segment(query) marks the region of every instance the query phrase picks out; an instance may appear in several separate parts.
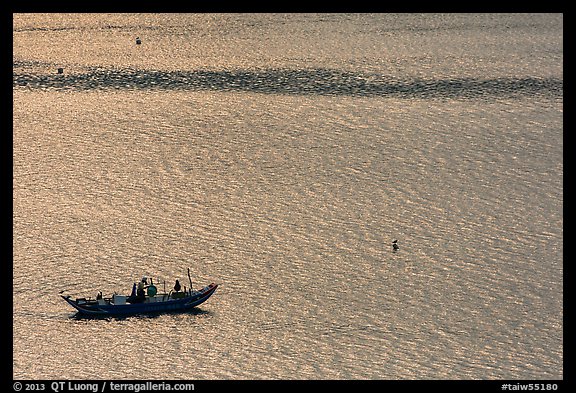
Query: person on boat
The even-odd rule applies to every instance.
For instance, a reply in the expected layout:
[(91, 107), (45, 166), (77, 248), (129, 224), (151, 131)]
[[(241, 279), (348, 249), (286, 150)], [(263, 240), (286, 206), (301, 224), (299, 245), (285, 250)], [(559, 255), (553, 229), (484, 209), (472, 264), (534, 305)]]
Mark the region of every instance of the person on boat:
[(174, 290), (175, 292), (179, 292), (181, 290), (181, 286), (178, 279), (176, 279), (176, 284), (175, 282)]
[(138, 303), (143, 301), (144, 299), (144, 297), (139, 297), (138, 294), (137, 289), (137, 285), (134, 281), (131, 293), (127, 300), (127, 302), (132, 303)]
[(144, 291), (147, 285), (147, 278), (145, 275), (139, 283), (137, 289), (137, 298), (139, 298), (143, 300), (145, 296), (145, 291)]

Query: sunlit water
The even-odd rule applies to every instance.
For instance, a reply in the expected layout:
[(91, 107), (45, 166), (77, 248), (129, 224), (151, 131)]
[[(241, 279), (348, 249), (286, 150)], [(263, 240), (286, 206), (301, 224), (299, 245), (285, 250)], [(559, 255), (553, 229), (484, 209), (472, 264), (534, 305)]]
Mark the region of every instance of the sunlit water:
[[(559, 379), (563, 378), (563, 19), (561, 15), (383, 15), (281, 14), (14, 15), (13, 36), (13, 377), (20, 379)], [(77, 297), (127, 292), (143, 274), (170, 290), (177, 278), (184, 284), (189, 266), (195, 288), (214, 282), (221, 284), (215, 294), (194, 312), (108, 319), (80, 319), (59, 296), (60, 290)], [(393, 240), (398, 239), (399, 251), (392, 252)]]

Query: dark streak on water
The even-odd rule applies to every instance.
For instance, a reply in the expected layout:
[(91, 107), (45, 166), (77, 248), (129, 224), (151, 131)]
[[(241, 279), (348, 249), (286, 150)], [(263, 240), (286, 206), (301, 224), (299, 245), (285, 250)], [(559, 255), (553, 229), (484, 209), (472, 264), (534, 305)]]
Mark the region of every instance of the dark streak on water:
[(219, 71), (205, 70), (169, 72), (164, 71), (121, 69), (95, 69), (85, 73), (44, 75), (24, 74), (14, 73), (13, 85), (44, 89), (90, 90), (95, 89), (139, 89), (241, 91), (271, 94), (374, 96), (389, 96), (403, 98), (477, 98), (494, 96), (503, 97), (526, 95), (541, 95), (551, 97), (563, 97), (563, 80), (556, 78), (542, 78), (532, 77), (514, 78), (504, 77), (489, 79), (463, 78), (428, 80), (395, 80), (379, 75), (374, 75), (325, 69), (302, 69), (228, 70)]

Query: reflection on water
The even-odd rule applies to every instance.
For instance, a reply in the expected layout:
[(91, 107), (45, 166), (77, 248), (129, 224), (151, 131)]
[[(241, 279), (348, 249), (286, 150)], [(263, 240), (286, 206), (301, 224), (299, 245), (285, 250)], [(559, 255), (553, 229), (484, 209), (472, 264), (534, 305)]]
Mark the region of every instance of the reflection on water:
[[(13, 16), (13, 377), (17, 379), (317, 379), (563, 379), (563, 79), (562, 15), (534, 14), (352, 14), (29, 14)], [(186, 281), (189, 267), (195, 289), (216, 281), (220, 289), (200, 308), (191, 312), (115, 318), (79, 318), (59, 296), (61, 290), (75, 297), (129, 293), (134, 281), (147, 274), (159, 285)]]

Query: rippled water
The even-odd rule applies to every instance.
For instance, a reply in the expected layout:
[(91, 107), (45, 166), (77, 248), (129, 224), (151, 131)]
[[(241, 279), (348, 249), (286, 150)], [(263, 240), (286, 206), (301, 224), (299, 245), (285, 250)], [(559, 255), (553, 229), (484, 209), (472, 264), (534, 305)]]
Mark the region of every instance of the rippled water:
[[(199, 14), (30, 14), (13, 16), (13, 377), (26, 379), (563, 379), (563, 19), (561, 15), (311, 14)], [(60, 290), (78, 297), (125, 292), (144, 274), (170, 289), (176, 278), (187, 284), (186, 268), (191, 268), (195, 288), (213, 282), (221, 284), (213, 297), (195, 312), (124, 318), (80, 319), (59, 296)], [(401, 249), (393, 253), (391, 240), (397, 239)]]

